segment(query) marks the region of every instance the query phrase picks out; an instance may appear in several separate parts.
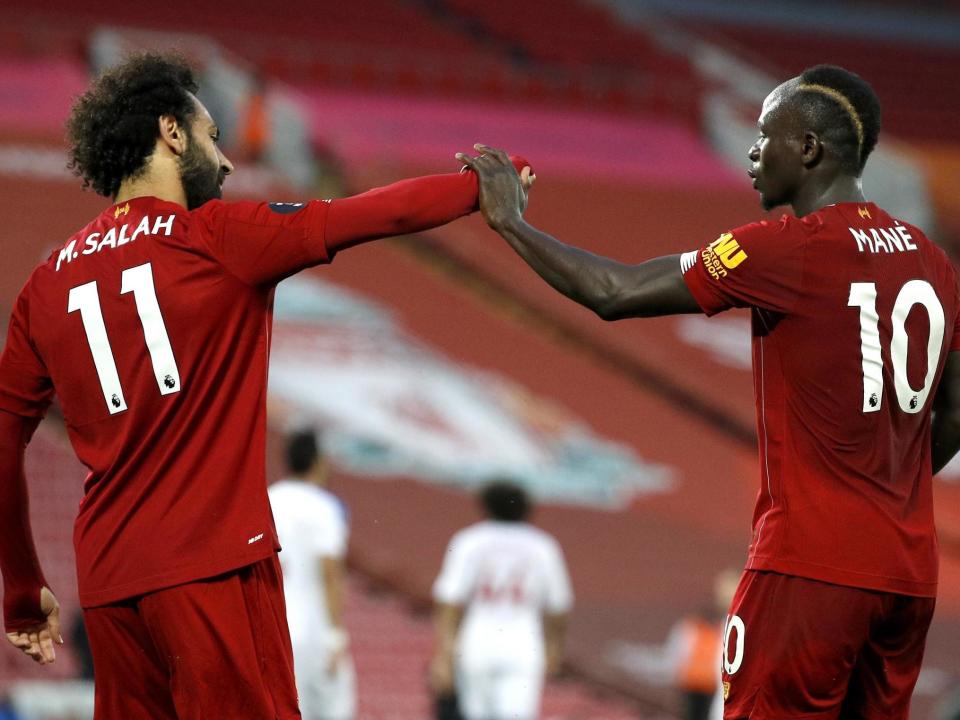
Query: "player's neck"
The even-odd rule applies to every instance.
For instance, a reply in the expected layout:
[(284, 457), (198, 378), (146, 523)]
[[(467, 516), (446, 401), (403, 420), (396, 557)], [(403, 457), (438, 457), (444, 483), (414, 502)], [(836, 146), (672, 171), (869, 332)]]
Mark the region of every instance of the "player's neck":
[(850, 202), (855, 203), (864, 203), (865, 199), (860, 178), (847, 175), (837, 175), (828, 184), (810, 183), (802, 189), (791, 204), (796, 216), (801, 217), (833, 204)]
[(178, 169), (174, 163), (151, 161), (145, 171), (133, 178), (128, 178), (122, 181), (114, 202), (121, 203), (135, 198), (148, 196), (178, 204), (186, 208), (187, 204), (186, 196)]

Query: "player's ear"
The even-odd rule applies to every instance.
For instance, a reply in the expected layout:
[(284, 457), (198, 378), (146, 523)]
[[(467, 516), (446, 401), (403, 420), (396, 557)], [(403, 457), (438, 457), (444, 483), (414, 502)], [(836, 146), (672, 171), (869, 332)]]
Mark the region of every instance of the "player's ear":
[(166, 114), (159, 117), (158, 121), (159, 125), (159, 135), (160, 139), (169, 149), (173, 154), (179, 156), (186, 150), (186, 145), (187, 141), (185, 129), (172, 114)]
[(804, 166), (808, 169), (815, 167), (823, 157), (824, 149), (822, 141), (818, 133), (812, 130), (808, 130), (803, 133), (801, 148), (801, 160)]

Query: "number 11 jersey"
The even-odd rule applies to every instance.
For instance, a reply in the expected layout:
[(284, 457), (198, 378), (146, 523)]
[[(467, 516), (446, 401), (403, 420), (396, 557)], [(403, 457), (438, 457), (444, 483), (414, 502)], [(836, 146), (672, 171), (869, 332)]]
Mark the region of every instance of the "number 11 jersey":
[(214, 200), (193, 211), (155, 198), (143, 197), (110, 207), (36, 269), (16, 302), (0, 368), (0, 409), (26, 417), (42, 417), (56, 391), (74, 450), (90, 471), (74, 530), (80, 600), (84, 607), (102, 605), (162, 588), (212, 576), (261, 560), (279, 550), (266, 492), (264, 459), (267, 377), (274, 287), (284, 276), (330, 259), (325, 242), (329, 204), (321, 200), (304, 204), (226, 203)]
[(774, 571), (848, 586), (920, 596), (936, 596), (938, 553), (932, 503), (931, 408), (948, 351), (960, 350), (957, 277), (949, 260), (919, 229), (894, 218), (872, 203), (842, 203), (824, 208), (801, 219), (789, 216), (736, 228), (700, 250), (681, 257), (684, 280), (703, 311), (709, 315), (734, 307), (751, 307), (753, 366), (760, 459), (760, 481), (747, 569)]

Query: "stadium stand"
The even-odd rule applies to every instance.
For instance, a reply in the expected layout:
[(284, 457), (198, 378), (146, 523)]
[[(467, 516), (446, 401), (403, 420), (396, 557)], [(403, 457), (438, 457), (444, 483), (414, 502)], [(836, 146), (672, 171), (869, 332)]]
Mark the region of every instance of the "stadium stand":
[(812, 64), (825, 61), (847, 67), (872, 80), (878, 95), (892, 100), (884, 105), (884, 129), (902, 139), (926, 142), (956, 142), (956, 117), (960, 109), (960, 100), (954, 94), (930, 92), (932, 88), (949, 86), (953, 81), (955, 69), (960, 63), (960, 48), (926, 47), (904, 42), (895, 43), (885, 39), (878, 52), (878, 41), (870, 38), (801, 35), (781, 30), (769, 29), (759, 32), (734, 25), (713, 24), (708, 27), (691, 22), (690, 27), (703, 36), (721, 40), (740, 54), (774, 68), (780, 73), (795, 74)]

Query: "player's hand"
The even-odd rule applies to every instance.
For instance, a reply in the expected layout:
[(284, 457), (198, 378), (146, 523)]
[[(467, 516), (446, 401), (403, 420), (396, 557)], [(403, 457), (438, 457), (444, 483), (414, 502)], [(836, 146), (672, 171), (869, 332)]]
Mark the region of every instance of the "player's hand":
[(489, 226), (496, 230), (521, 217), (527, 206), (529, 190), (536, 178), (529, 165), (525, 165), (519, 173), (510, 158), (504, 151), (481, 144), (477, 144), (473, 147), (481, 154), (475, 158), (463, 153), (457, 153), (456, 157), (478, 175), (480, 186), (480, 209)]
[(429, 670), (430, 672), (430, 684), (435, 693), (439, 695), (447, 694), (453, 691), (454, 687), (454, 678), (452, 658), (442, 655), (435, 655), (432, 659)]
[(41, 589), (41, 610), (47, 619), (44, 623), (20, 632), (10, 632), (6, 634), (9, 642), (35, 661), (42, 665), (52, 664), (56, 657), (54, 643), (64, 644), (60, 630), (59, 609), (59, 603), (53, 594), (46, 586)]

